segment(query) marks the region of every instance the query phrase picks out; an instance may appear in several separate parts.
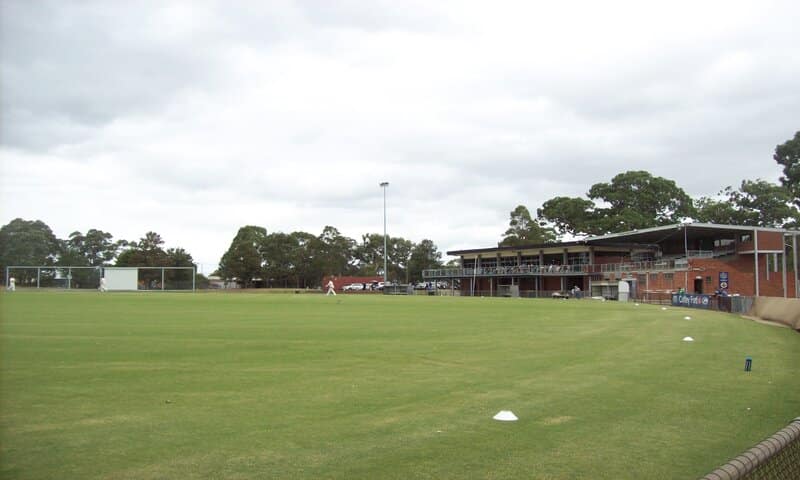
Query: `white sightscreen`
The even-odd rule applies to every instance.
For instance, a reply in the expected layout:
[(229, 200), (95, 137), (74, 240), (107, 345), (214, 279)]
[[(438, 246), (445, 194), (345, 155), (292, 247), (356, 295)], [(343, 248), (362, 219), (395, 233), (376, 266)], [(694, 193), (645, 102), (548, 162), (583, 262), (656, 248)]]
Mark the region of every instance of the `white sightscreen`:
[(105, 267), (105, 277), (107, 290), (137, 290), (138, 270), (137, 268), (125, 268)]

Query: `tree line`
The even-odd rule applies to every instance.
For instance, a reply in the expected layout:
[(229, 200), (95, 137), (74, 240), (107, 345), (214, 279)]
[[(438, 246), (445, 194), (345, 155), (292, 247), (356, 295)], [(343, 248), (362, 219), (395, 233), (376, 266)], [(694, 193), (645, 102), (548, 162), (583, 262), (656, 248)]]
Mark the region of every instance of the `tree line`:
[[(335, 227), (326, 226), (319, 235), (302, 232), (285, 233), (281, 232), (268, 233), (264, 227), (254, 226), (244, 226), (239, 229), (229, 248), (221, 258), (218, 273), (225, 279), (236, 279), (246, 287), (252, 286), (256, 281), (267, 287), (288, 287), (295, 288), (318, 287), (324, 275), (351, 276), (384, 276), (384, 235), (376, 233), (363, 234), (359, 242), (343, 235)], [(433, 241), (426, 239), (416, 243), (401, 237), (386, 237), (386, 274), (389, 279), (400, 282), (421, 281), (423, 269), (440, 268), (442, 255)]]
[[(221, 260), (216, 274), (229, 281), (236, 281), (246, 287), (255, 286), (303, 288), (319, 286), (323, 275), (343, 275), (383, 276), (384, 254), (384, 236), (376, 233), (362, 235), (360, 242), (341, 234), (335, 227), (326, 226), (319, 236), (300, 231), (289, 233), (276, 232), (268, 233), (265, 227), (245, 226), (240, 228)], [(163, 248), (164, 242), (158, 232), (148, 232), (137, 241), (115, 240), (112, 234), (98, 229), (91, 229), (86, 232), (75, 231), (65, 239), (58, 239), (49, 226), (40, 220), (31, 221), (17, 218), (0, 228), (0, 271), (5, 281), (5, 266), (83, 266), (196, 267), (191, 254), (182, 248)], [(426, 239), (416, 243), (401, 237), (387, 237), (387, 275), (392, 280), (404, 282), (422, 280), (422, 270), (441, 266), (441, 254), (433, 241)], [(198, 275), (199, 286), (207, 284), (207, 279)]]
[(114, 266), (126, 267), (135, 266), (160, 267), (191, 267), (195, 266), (192, 256), (184, 248), (163, 248), (164, 241), (160, 235), (154, 232), (148, 232), (137, 241), (115, 240), (112, 234), (98, 229), (90, 229), (86, 232), (74, 231), (65, 239), (58, 239), (49, 226), (40, 220), (31, 221), (17, 218), (0, 228), (0, 267), (4, 276), (6, 266), (78, 266), (87, 267)]
[(655, 176), (645, 171), (628, 171), (614, 176), (611, 181), (592, 185), (584, 198), (559, 196), (547, 200), (536, 211), (537, 217), (533, 218), (527, 207), (520, 205), (510, 212), (510, 224), (498, 245), (505, 246), (552, 243), (566, 236), (601, 235), (679, 223), (686, 220), (732, 225), (789, 228), (799, 228), (800, 222), (800, 130), (792, 138), (776, 147), (773, 159), (784, 169), (778, 185), (761, 179), (743, 180), (738, 188), (728, 186), (714, 196), (703, 196), (694, 200), (672, 180)]

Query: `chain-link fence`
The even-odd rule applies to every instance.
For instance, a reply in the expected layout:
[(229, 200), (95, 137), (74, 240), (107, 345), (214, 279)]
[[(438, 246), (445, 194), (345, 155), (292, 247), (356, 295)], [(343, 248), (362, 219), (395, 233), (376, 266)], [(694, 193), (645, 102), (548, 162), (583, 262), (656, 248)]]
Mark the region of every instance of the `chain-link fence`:
[(702, 480), (795, 480), (800, 479), (800, 416), (786, 427), (767, 439), (702, 478)]

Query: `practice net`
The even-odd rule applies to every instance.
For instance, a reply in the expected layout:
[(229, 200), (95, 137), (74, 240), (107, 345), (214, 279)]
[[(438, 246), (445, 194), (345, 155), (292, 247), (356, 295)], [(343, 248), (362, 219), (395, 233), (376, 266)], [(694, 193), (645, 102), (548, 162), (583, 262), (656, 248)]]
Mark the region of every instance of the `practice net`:
[(108, 291), (195, 291), (195, 267), (95, 267), (73, 266), (11, 266), (6, 268), (4, 282), (7, 289), (13, 284), (15, 289), (46, 289), (85, 290), (100, 289), (101, 285)]

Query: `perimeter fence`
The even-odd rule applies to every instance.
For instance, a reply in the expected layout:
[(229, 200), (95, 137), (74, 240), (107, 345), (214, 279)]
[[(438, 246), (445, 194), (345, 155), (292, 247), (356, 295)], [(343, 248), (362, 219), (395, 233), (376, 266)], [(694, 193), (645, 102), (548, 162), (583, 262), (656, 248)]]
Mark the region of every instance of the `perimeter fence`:
[(772, 436), (703, 477), (702, 480), (795, 480), (800, 479), (800, 416), (792, 421), (789, 425)]

